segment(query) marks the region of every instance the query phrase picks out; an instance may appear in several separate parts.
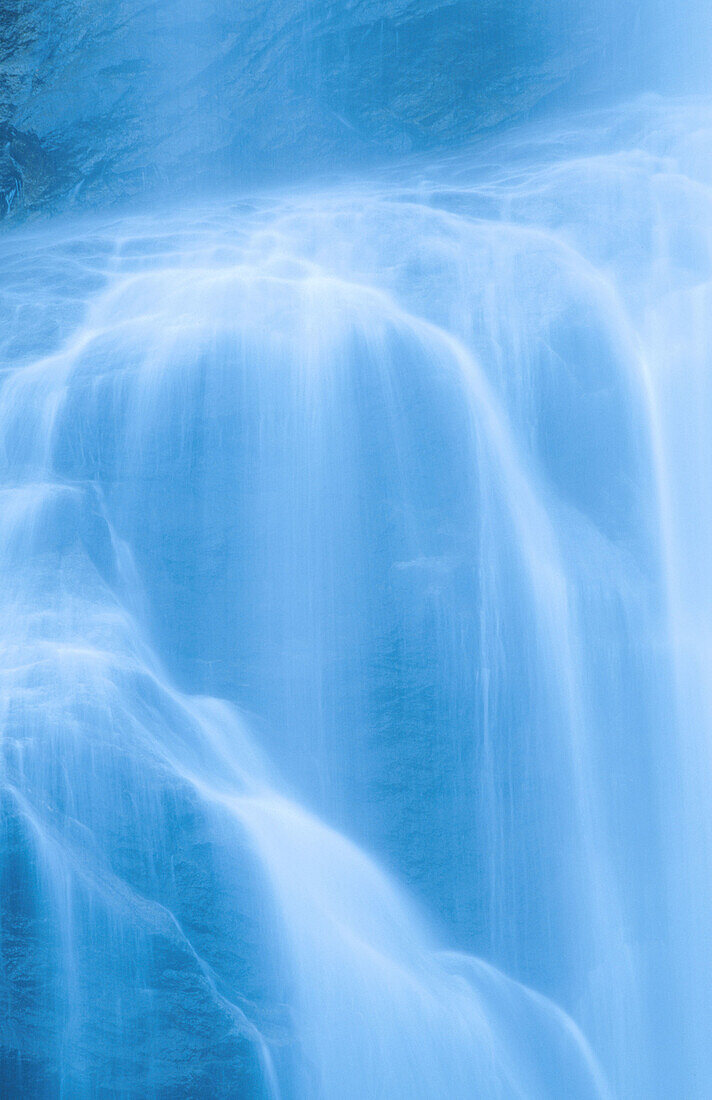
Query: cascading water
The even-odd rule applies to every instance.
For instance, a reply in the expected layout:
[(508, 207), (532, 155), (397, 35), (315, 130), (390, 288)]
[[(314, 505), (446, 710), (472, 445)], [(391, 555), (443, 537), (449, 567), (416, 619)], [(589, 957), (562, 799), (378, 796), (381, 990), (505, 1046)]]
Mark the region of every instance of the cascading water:
[(8, 1097), (224, 1097), (344, 1100), (709, 1096), (712, 1088), (712, 939), (709, 629), (712, 613), (710, 306), (712, 279), (712, 125), (707, 101), (647, 99), (614, 114), (601, 112), (320, 192), (302, 190), (160, 214), (86, 219), (8, 233), (2, 245), (3, 364), (0, 398), (0, 612), (2, 624), (2, 1083)]

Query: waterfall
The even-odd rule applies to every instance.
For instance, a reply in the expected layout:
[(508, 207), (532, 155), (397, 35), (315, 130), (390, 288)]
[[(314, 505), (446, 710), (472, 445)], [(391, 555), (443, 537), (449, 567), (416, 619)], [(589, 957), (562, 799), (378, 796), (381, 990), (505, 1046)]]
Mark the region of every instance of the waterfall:
[(710, 688), (712, 421), (712, 117), (708, 100), (649, 97), (507, 132), (447, 155), (418, 157), (347, 183), (286, 189), (154, 211), (61, 218), (8, 231), (1, 244), (0, 573), (2, 760), (2, 1072), (8, 1097), (242, 1097), (286, 1100), (709, 1097), (711, 1088), (712, 692)]

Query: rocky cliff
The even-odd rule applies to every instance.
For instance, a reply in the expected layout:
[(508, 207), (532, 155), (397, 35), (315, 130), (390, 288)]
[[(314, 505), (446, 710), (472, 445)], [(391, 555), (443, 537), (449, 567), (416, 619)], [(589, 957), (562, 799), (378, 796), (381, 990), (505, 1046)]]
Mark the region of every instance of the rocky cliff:
[(161, 186), (170, 190), (288, 176), (330, 164), (338, 166), (450, 143), (519, 116), (558, 89), (566, 88), (602, 54), (600, 13), (582, 5), (538, 0), (297, 0), (196, 0), (62, 0), (0, 0), (0, 213), (5, 215), (68, 202), (95, 205)]

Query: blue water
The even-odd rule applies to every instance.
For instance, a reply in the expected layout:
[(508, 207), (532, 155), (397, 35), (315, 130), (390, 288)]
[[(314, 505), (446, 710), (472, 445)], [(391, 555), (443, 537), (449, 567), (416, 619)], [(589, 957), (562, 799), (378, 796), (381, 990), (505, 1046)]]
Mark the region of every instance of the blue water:
[(297, 187), (155, 211), (85, 215), (8, 231), (1, 244), (0, 563), (2, 754), (2, 1093), (10, 1097), (282, 1098), (286, 1100), (707, 1099), (712, 1093), (712, 694), (709, 665), (712, 654), (712, 116), (708, 100), (655, 97), (517, 128), (452, 152), (374, 170), (356, 181)]

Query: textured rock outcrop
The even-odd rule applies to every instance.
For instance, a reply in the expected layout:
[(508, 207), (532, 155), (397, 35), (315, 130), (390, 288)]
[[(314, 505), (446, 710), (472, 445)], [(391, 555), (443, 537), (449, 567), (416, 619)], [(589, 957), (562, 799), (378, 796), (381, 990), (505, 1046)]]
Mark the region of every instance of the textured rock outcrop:
[(36, 209), (46, 201), (61, 187), (62, 179), (52, 158), (43, 147), (36, 134), (21, 132), (6, 123), (0, 123), (0, 219), (21, 211)]
[(602, 51), (600, 9), (533, 0), (338, 0), (246, 0), (240, 3), (211, 0), (114, 0), (98, 5), (82, 0), (0, 0), (0, 120), (24, 135), (47, 168), (24, 175), (5, 162), (1, 171), (5, 210), (32, 209), (41, 193), (92, 206), (164, 185), (171, 190), (294, 175), (318, 167), (362, 163), (378, 157), (449, 144), (521, 115), (557, 89), (568, 86)]

